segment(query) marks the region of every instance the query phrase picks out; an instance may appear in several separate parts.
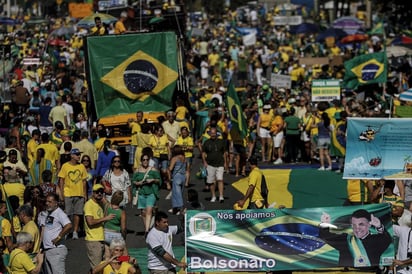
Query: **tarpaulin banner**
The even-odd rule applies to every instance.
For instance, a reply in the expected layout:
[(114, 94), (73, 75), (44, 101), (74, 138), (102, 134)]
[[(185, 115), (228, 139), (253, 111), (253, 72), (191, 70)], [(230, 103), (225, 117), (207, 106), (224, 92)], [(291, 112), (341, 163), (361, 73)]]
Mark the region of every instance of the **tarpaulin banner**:
[(302, 209), (271, 209), (234, 211), (236, 210), (188, 211), (186, 221), (186, 252), (189, 272), (238, 271), (261, 271), (302, 270), (339, 267), (366, 267), (391, 264), (394, 256), (394, 247), (392, 241), (392, 227), (390, 205), (386, 204), (375, 204), (362, 206), (308, 208)]
[(347, 128), (346, 149), (346, 153), (343, 178), (346, 179), (412, 179), (412, 126), (411, 128), (412, 119), (408, 118), (349, 118)]

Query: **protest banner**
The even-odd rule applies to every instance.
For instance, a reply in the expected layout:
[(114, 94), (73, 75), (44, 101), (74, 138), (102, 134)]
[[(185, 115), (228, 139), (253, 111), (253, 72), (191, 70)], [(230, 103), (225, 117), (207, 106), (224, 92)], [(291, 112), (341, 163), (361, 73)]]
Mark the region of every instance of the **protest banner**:
[(311, 92), (312, 100), (313, 102), (326, 101), (331, 101), (335, 99), (340, 100), (340, 84), (339, 80), (313, 80), (312, 83), (312, 87)]
[(291, 79), (290, 75), (284, 75), (273, 73), (271, 74), (270, 85), (271, 87), (280, 88), (285, 88), (290, 89), (291, 87)]
[(412, 179), (412, 127), (410, 126), (412, 119), (408, 118), (348, 118), (346, 154), (343, 179), (379, 179), (383, 178), (388, 179)]
[[(392, 224), (389, 204), (375, 204), (363, 206), (311, 208), (299, 209), (282, 209), (240, 210), (188, 211), (186, 221), (186, 249), (188, 268), (188, 272), (242, 271), (268, 271), (316, 269), (331, 268), (341, 266), (347, 267), (391, 265), (394, 255), (394, 247), (392, 241)], [(361, 232), (351, 228), (364, 223), (365, 229)], [(353, 248), (358, 251), (352, 253)]]

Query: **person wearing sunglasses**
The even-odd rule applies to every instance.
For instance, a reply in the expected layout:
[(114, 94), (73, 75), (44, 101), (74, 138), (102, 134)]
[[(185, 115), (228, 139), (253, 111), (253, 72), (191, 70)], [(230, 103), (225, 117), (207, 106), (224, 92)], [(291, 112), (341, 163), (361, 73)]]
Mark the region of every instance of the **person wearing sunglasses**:
[(102, 206), (104, 198), (104, 189), (103, 185), (99, 184), (95, 184), (92, 189), (93, 191), (92, 197), (86, 202), (84, 206), (85, 226), (86, 238), (85, 236), (87, 253), (91, 269), (98, 265), (102, 261), (104, 253), (105, 246), (104, 245), (105, 236), (104, 235), (104, 223), (115, 218), (115, 214), (112, 213), (105, 216)]
[[(109, 183), (112, 189), (112, 193), (117, 192), (115, 191), (120, 191), (124, 193), (123, 199), (120, 204), (120, 207), (124, 207), (128, 203), (129, 203), (132, 196), (131, 184), (128, 171), (125, 169), (123, 167), (120, 156), (116, 156), (112, 158), (112, 159), (110, 168), (106, 171), (102, 179), (102, 181)], [(111, 201), (112, 194), (106, 193), (106, 200)]]
[(153, 213), (153, 208), (159, 198), (159, 190), (161, 182), (161, 176), (159, 170), (149, 165), (150, 158), (149, 154), (143, 154), (141, 158), (141, 165), (136, 171), (133, 175), (132, 179), (132, 183), (134, 188), (134, 193), (138, 192), (138, 198), (137, 207), (141, 210), (141, 214), (145, 227), (145, 236), (148, 233)]

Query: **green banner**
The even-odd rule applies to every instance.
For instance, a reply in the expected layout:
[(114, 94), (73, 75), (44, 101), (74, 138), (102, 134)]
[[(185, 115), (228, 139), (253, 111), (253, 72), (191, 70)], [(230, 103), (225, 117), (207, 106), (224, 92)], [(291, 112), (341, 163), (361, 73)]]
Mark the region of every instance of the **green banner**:
[(178, 76), (177, 59), (177, 45), (175, 32), (164, 32), (162, 33), (150, 33), (119, 35), (95, 36), (87, 37), (87, 50), (91, 88), (98, 118), (119, 114), (133, 113), (139, 110), (144, 111), (165, 111), (171, 108), (172, 98)]
[(374, 204), (372, 205), (340, 207), (331, 207), (296, 209), (270, 209), (237, 211), (233, 210), (197, 211), (188, 211), (186, 221), (186, 252), (189, 272), (240, 271), (260, 271), (303, 270), (340, 267), (366, 267), (382, 265), (391, 265), (394, 258), (394, 247), (392, 241), (392, 226), (390, 204)]

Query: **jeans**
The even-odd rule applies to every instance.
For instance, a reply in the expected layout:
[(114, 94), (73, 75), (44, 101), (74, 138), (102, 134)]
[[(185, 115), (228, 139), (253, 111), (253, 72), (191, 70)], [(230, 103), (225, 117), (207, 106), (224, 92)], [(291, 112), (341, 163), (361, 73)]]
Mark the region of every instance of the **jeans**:
[(49, 249), (45, 251), (45, 255), (44, 262), (43, 266), (45, 273), (50, 274), (58, 273), (61, 274), (65, 274), (65, 263), (68, 252), (67, 247), (63, 245), (62, 245), (55, 248)]
[(173, 176), (172, 187), (172, 198), (171, 196), (172, 203), (172, 207), (175, 208), (179, 208), (183, 207), (184, 204), (183, 199), (183, 192), (185, 181), (185, 177), (187, 177), (183, 174), (178, 173)]

